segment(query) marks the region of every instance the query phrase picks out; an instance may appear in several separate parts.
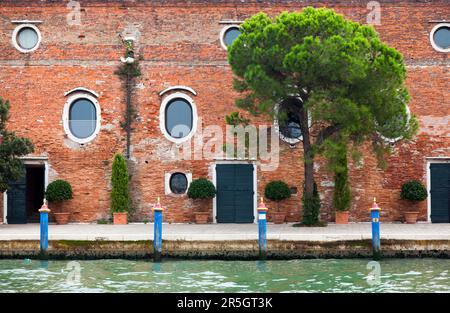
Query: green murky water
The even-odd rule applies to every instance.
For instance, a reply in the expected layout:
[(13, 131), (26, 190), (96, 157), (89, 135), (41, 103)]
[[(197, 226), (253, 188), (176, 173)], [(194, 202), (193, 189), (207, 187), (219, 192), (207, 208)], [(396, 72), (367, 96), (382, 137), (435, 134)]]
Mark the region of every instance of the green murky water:
[(379, 266), (366, 260), (356, 259), (346, 260), (301, 260), (279, 261), (164, 261), (158, 264), (146, 261), (114, 260), (70, 261), (54, 261), (44, 262), (37, 260), (0, 260), (0, 292), (7, 292), (450, 292), (450, 260), (440, 259), (392, 259), (380, 261)]

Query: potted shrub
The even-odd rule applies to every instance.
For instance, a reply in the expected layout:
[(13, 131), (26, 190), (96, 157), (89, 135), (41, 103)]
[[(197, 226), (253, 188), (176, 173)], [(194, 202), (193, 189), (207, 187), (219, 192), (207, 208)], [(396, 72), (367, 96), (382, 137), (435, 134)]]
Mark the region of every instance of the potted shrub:
[(63, 202), (67, 200), (72, 199), (72, 190), (71, 186), (67, 181), (63, 180), (55, 180), (48, 185), (45, 194), (45, 196), (54, 211), (53, 214), (55, 218), (57, 224), (66, 224), (69, 222), (71, 214), (68, 212), (64, 212), (63, 207)]
[(350, 205), (351, 203), (351, 192), (348, 180), (348, 175), (347, 160), (345, 156), (343, 164), (341, 171), (335, 171), (335, 175), (334, 179), (335, 181), (335, 185), (333, 197), (333, 204), (336, 211), (335, 214), (335, 220), (336, 224), (347, 224), (348, 222)]
[(401, 199), (409, 201), (409, 206), (408, 210), (404, 212), (405, 219), (406, 223), (411, 224), (416, 223), (419, 212), (417, 206), (419, 202), (425, 200), (427, 197), (427, 191), (425, 186), (420, 182), (416, 180), (410, 180), (402, 185), (401, 190)]
[(276, 211), (271, 212), (272, 219), (275, 224), (281, 224), (285, 222), (286, 217), (286, 213), (280, 211), (279, 207), (279, 203), (283, 200), (288, 199), (291, 195), (291, 191), (289, 187), (285, 182), (279, 180), (277, 181), (272, 181), (267, 184), (265, 188), (265, 197), (277, 203)]
[(192, 181), (188, 189), (187, 194), (189, 198), (200, 201), (200, 210), (194, 212), (195, 220), (196, 224), (206, 224), (210, 216), (210, 200), (215, 197), (216, 193), (216, 189), (213, 183), (208, 180), (209, 179), (203, 178), (199, 178), (199, 179)]
[(121, 154), (116, 154), (112, 166), (112, 170), (111, 183), (112, 187), (111, 196), (111, 210), (113, 214), (113, 218), (114, 224), (127, 224), (127, 218), (130, 201), (128, 185), (129, 179), (128, 171), (126, 161)]

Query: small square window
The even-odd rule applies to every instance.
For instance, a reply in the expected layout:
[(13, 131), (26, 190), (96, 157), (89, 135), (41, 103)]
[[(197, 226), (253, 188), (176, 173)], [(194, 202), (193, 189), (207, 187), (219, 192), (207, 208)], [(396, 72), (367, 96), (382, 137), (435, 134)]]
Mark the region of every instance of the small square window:
[(165, 174), (165, 194), (168, 195), (177, 196), (186, 195), (189, 185), (192, 180), (192, 173), (186, 173), (179, 171), (172, 171), (174, 172), (169, 172)]

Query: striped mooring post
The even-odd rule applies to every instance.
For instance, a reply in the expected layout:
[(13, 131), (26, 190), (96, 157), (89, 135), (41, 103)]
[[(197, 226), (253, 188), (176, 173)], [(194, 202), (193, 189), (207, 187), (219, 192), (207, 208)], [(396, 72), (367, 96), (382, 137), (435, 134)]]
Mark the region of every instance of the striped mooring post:
[(381, 209), (376, 202), (376, 198), (374, 198), (373, 204), (371, 208), (370, 207), (371, 214), (372, 236), (372, 242), (373, 256), (375, 260), (379, 260), (381, 258), (380, 237), (380, 213)]
[(45, 198), (43, 204), (39, 210), (40, 214), (40, 256), (45, 258), (46, 256), (47, 258), (48, 244), (48, 214), (50, 211), (47, 205), (47, 202)]
[(265, 259), (267, 255), (267, 231), (266, 216), (268, 209), (264, 203), (262, 196), (261, 198), (261, 202), (258, 207), (257, 209), (258, 217), (258, 236), (259, 254), (259, 258), (261, 259)]
[(157, 203), (153, 209), (154, 215), (154, 235), (153, 239), (154, 251), (154, 261), (158, 261), (158, 263), (161, 259), (162, 245), (162, 219), (163, 219), (162, 215), (163, 209), (160, 203), (160, 198), (158, 197)]

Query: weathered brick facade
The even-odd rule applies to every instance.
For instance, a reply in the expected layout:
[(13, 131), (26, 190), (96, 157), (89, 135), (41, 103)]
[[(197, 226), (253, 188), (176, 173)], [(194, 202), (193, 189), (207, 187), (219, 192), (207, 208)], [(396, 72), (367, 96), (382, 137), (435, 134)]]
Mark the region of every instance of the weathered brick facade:
[[(137, 46), (141, 60), (142, 73), (133, 98), (137, 111), (132, 138), (132, 189), (136, 220), (151, 220), (151, 208), (159, 195), (165, 208), (165, 220), (176, 222), (192, 222), (196, 204), (184, 196), (164, 196), (164, 174), (176, 170), (192, 173), (194, 179), (203, 176), (212, 177), (213, 160), (175, 160), (170, 158), (171, 142), (164, 137), (159, 127), (160, 92), (170, 86), (181, 85), (193, 88), (198, 94), (193, 97), (198, 111), (199, 128), (214, 125), (225, 127), (224, 116), (235, 110), (234, 101), (237, 95), (232, 89), (232, 74), (226, 58), (226, 52), (220, 45), (219, 34), (226, 20), (241, 21), (260, 11), (275, 15), (282, 11), (297, 11), (308, 5), (330, 7), (354, 21), (366, 23), (368, 1), (359, 0), (321, 1), (232, 1), (164, 1), (103, 1), (89, 0), (81, 1), (81, 25), (68, 25), (66, 18), (71, 9), (66, 7), (67, 1), (6, 0), (0, 2), (0, 96), (11, 101), (12, 106), (9, 127), (20, 135), (31, 138), (37, 148), (34, 155), (48, 158), (49, 181), (59, 178), (68, 180), (74, 189), (74, 199), (67, 203), (67, 209), (74, 213), (71, 220), (86, 222), (108, 217), (111, 166), (114, 153), (125, 151), (125, 134), (121, 126), (125, 104), (125, 94), (120, 79), (114, 74), (124, 50), (119, 34), (132, 25), (140, 31)], [(372, 198), (377, 196), (385, 222), (401, 220), (405, 204), (399, 200), (400, 185), (408, 179), (417, 179), (427, 183), (427, 158), (450, 158), (450, 73), (450, 54), (435, 51), (430, 44), (429, 33), (436, 20), (450, 19), (450, 4), (448, 0), (421, 1), (417, 0), (392, 1), (381, 0), (381, 25), (375, 26), (382, 39), (405, 55), (408, 72), (407, 84), (412, 98), (409, 107), (420, 123), (420, 132), (410, 143), (396, 143), (387, 171), (377, 170), (375, 158), (367, 152), (362, 166), (351, 166), (350, 176), (353, 197), (350, 221), (367, 221)], [(76, 87), (84, 87), (96, 92), (101, 109), (101, 130), (93, 141), (82, 146), (70, 140), (63, 129), (63, 108), (67, 100), (64, 93)], [(280, 141), (280, 165), (277, 171), (257, 173), (258, 194), (262, 194), (266, 183), (274, 179), (281, 179), (302, 191), (303, 173), (301, 146), (293, 148)], [(11, 42), (11, 35), (15, 27), (14, 20), (38, 20), (42, 39), (37, 51), (25, 54), (16, 50)], [(326, 171), (324, 162), (318, 162), (316, 177), (323, 200), (321, 215), (323, 220), (333, 221), (332, 194), (332, 176)], [(288, 221), (299, 221), (301, 214), (301, 191), (281, 205), (288, 213)], [(422, 202), (420, 210), (420, 220), (427, 221), (427, 202)], [(267, 120), (252, 118), (253, 123), (266, 123)]]

